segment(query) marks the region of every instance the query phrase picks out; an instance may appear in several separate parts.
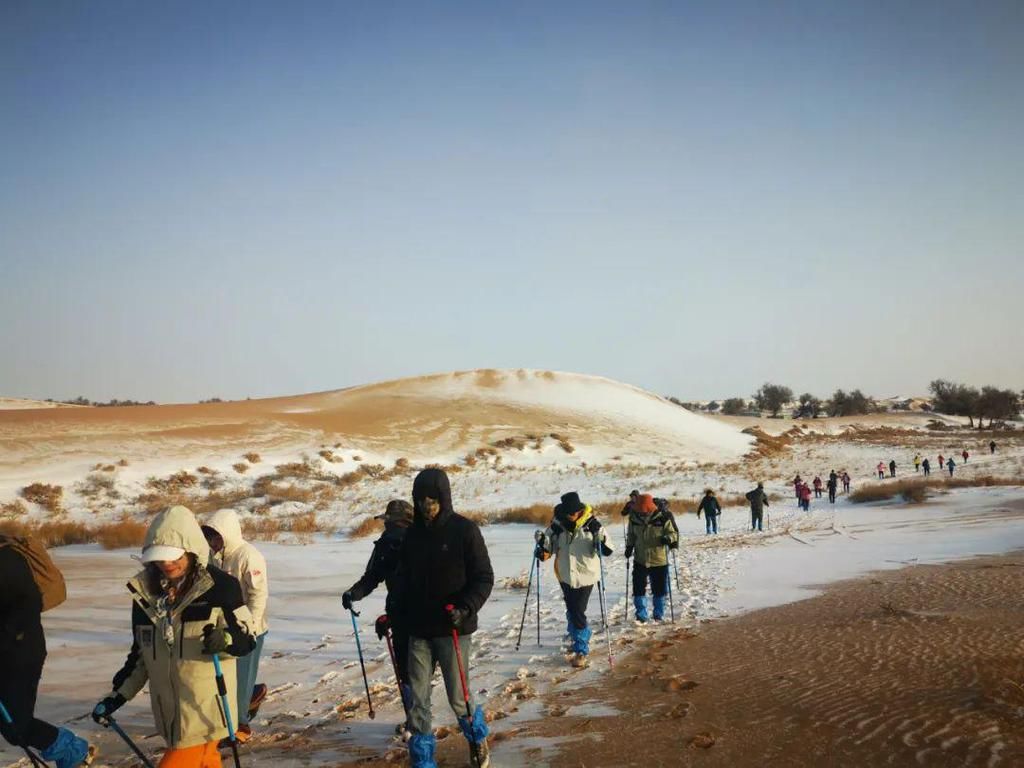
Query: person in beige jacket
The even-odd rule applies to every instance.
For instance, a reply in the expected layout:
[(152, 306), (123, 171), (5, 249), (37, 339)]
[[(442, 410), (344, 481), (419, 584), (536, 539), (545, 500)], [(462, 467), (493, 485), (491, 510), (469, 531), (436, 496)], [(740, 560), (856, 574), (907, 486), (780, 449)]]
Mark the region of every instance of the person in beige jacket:
[(214, 554), (214, 561), (223, 570), (238, 579), (242, 589), (243, 599), (252, 616), (256, 645), (252, 653), (237, 660), (237, 704), (238, 720), (237, 737), (242, 743), (251, 737), (250, 711), (255, 713), (266, 692), (266, 686), (257, 686), (258, 666), (268, 628), (266, 614), (269, 590), (266, 560), (256, 547), (243, 539), (238, 513), (231, 509), (223, 509), (214, 513), (202, 526), (202, 531)]
[(255, 645), (252, 615), (244, 603), (238, 580), (209, 563), (210, 549), (191, 510), (178, 505), (156, 516), (147, 531), (141, 559), (145, 567), (126, 584), (132, 598), (133, 643), (123, 668), (114, 676), (112, 693), (96, 705), (92, 715), (99, 723), (140, 692), (148, 682), (153, 716), (157, 730), (168, 746), (159, 768), (221, 768), (217, 743), (228, 734), (226, 717), (218, 693), (212, 655), (221, 653), (223, 674), (229, 691), (235, 686), (235, 658), (249, 654)]

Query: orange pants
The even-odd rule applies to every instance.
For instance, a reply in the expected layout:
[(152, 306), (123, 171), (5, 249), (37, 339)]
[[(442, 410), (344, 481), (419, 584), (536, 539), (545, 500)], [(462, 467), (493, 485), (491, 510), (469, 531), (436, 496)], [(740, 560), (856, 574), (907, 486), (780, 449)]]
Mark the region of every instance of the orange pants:
[(213, 741), (207, 743), (185, 748), (168, 750), (161, 759), (158, 768), (221, 768), (221, 760), (218, 748), (218, 742)]

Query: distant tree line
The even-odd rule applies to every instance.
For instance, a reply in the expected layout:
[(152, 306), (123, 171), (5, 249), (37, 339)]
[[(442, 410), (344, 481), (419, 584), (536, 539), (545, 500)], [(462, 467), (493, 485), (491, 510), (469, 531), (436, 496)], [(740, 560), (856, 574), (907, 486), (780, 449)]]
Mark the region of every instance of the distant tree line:
[[(849, 392), (837, 388), (830, 398), (823, 400), (806, 391), (795, 399), (793, 390), (786, 386), (768, 382), (761, 386), (749, 401), (742, 398), (730, 398), (721, 402), (713, 401), (705, 405), (668, 398), (672, 402), (685, 408), (727, 415), (755, 414), (766, 412), (777, 419), (785, 408), (791, 407), (791, 417), (799, 419), (814, 419), (824, 414), (835, 417), (844, 417), (882, 412), (889, 410), (909, 410), (912, 402), (880, 403), (857, 388)], [(967, 417), (971, 427), (982, 428), (986, 418), (991, 426), (993, 422), (1019, 418), (1024, 399), (1024, 393), (990, 386), (974, 387), (939, 379), (930, 383), (932, 402), (921, 406), (922, 410)]]
[(71, 405), (97, 407), (143, 406), (149, 406), (158, 404), (154, 401), (144, 401), (112, 399), (106, 402), (92, 401), (82, 395), (75, 398), (68, 400), (56, 400), (48, 397), (45, 402)]

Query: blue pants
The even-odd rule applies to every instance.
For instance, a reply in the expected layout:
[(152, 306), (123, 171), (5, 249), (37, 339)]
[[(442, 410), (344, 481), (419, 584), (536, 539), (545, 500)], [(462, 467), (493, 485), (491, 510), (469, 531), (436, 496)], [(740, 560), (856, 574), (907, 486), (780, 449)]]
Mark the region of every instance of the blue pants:
[(715, 533), (716, 535), (718, 532), (718, 528), (717, 515), (705, 514), (706, 524), (706, 530), (707, 534)]
[(257, 682), (259, 662), (267, 633), (265, 632), (256, 638), (256, 645), (250, 654), (237, 658), (236, 663), (237, 725), (244, 725), (249, 723), (248, 714), (249, 706), (253, 690)]

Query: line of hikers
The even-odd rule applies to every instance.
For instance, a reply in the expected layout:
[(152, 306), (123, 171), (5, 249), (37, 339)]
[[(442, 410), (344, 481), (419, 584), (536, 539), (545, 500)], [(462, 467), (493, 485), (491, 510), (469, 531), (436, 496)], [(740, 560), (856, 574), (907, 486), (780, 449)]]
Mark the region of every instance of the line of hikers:
[[(159, 768), (220, 768), (220, 749), (231, 748), (238, 766), (237, 746), (253, 734), (249, 724), (268, 692), (257, 681), (259, 660), (268, 631), (266, 614), (269, 591), (266, 560), (243, 536), (236, 512), (223, 509), (202, 522), (186, 507), (175, 506), (155, 516), (148, 528), (139, 559), (143, 567), (126, 585), (131, 598), (131, 646), (124, 664), (112, 678), (111, 690), (95, 706), (91, 715), (98, 724), (114, 729), (150, 768), (149, 760), (117, 725), (115, 713), (148, 685), (154, 724), (166, 746)], [(399, 729), (408, 739), (410, 765), (420, 768), (436, 767), (430, 696), (433, 673), (439, 666), (449, 699), (476, 768), (489, 766), (488, 725), (469, 685), (473, 634), (495, 579), (479, 525), (453, 511), (449, 480), (443, 469), (422, 470), (413, 481), (412, 502), (391, 500), (382, 516), (385, 530), (374, 546), (363, 576), (342, 594), (342, 606), (351, 612), (361, 661), (354, 605), (383, 583), (387, 585), (386, 612), (375, 621), (377, 637), (387, 640), (406, 717)], [(34, 759), (52, 761), (60, 768), (89, 764), (96, 752), (84, 738), (34, 717), (36, 695), (46, 652), (40, 613), (64, 600), (63, 579), (43, 547), (29, 540), (0, 536), (0, 705), (0, 731), (8, 742), (24, 749)], [(536, 567), (552, 558), (565, 603), (569, 663), (586, 667), (592, 633), (586, 614), (594, 586), (603, 589), (603, 558), (613, 555), (613, 545), (591, 507), (574, 492), (563, 494), (546, 529), (535, 531), (532, 561)], [(634, 491), (622, 511), (627, 575), (636, 622), (664, 621), (667, 600), (672, 611), (669, 562), (679, 544), (679, 528), (666, 500)], [(760, 530), (768, 498), (762, 483), (745, 495), (750, 504), (752, 530)], [(721, 507), (710, 488), (698, 507), (715, 533)]]
[[(931, 475), (932, 466), (929, 459), (918, 453), (913, 457), (913, 465), (916, 473), (922, 473), (926, 477)], [(941, 469), (945, 468), (952, 478), (957, 464), (952, 456), (946, 457), (940, 453), (937, 457), (937, 466)], [(897, 464), (893, 458), (888, 464), (889, 478), (896, 478)], [(878, 479), (885, 479), (885, 473), (886, 465), (880, 461), (876, 468)], [(960, 453), (964, 465), (968, 462), (970, 455), (969, 451), (965, 448)], [(990, 441), (989, 446), (991, 455), (995, 453), (997, 447), (995, 441)]]
[(799, 508), (805, 511), (809, 511), (813, 488), (813, 498), (821, 498), (823, 489), (827, 489), (829, 502), (835, 504), (839, 485), (842, 484), (843, 493), (849, 493), (851, 486), (851, 477), (845, 470), (840, 474), (833, 469), (830, 473), (827, 481), (823, 483), (821, 477), (816, 475), (810, 484), (804, 481), (798, 473), (792, 482), (797, 503)]

